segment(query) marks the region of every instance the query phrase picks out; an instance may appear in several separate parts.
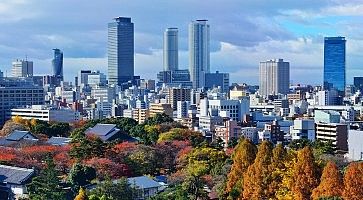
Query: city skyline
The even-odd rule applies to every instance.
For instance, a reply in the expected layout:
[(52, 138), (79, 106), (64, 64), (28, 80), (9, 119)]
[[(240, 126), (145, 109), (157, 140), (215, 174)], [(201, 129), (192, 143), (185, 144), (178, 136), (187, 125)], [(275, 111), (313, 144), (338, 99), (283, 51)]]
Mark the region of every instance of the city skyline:
[[(187, 45), (188, 33), (188, 23), (194, 19), (203, 18), (208, 19), (211, 26), (211, 71), (217, 70), (231, 73), (231, 82), (245, 82), (253, 84), (258, 84), (258, 63), (262, 60), (278, 58), (283, 58), (291, 62), (291, 78), (294, 84), (300, 82), (304, 83), (321, 84), (323, 71), (323, 45), (325, 36), (345, 36), (347, 40), (347, 83), (352, 83), (353, 75), (362, 75), (363, 71), (359, 70), (363, 45), (361, 36), (363, 2), (346, 3), (342, 1), (321, 1), (317, 3), (312, 1), (296, 2), (280, 2), (278, 8), (274, 6), (272, 2), (265, 6), (263, 2), (254, 3), (249, 1), (242, 2), (230, 1), (221, 5), (216, 2), (206, 5), (199, 10), (191, 7), (201, 7), (199, 2), (177, 1), (171, 5), (162, 2), (157, 11), (140, 9), (148, 6), (147, 2), (137, 2), (125, 1), (117, 3), (94, 3), (90, 5), (85, 5), (80, 1), (75, 2), (71, 9), (60, 1), (51, 2), (66, 12), (53, 12), (50, 4), (38, 1), (4, 1), (0, 2), (1, 17), (0, 24), (5, 30), (0, 36), (0, 69), (10, 75), (11, 62), (18, 58), (23, 60), (27, 54), (29, 59), (34, 61), (34, 74), (45, 74), (51, 72), (51, 62), (52, 54), (51, 49), (58, 48), (64, 52), (64, 71), (66, 80), (71, 81), (80, 69), (88, 65), (91, 70), (100, 70), (106, 74), (107, 62), (107, 23), (115, 16), (127, 16), (132, 18), (135, 25), (135, 74), (147, 78), (155, 78), (155, 74), (162, 69), (162, 43), (163, 31), (168, 27), (179, 27), (180, 48), (179, 63), (180, 69), (188, 69), (188, 49)], [(57, 18), (66, 19), (67, 23), (56, 27), (51, 24)], [(172, 6), (178, 6), (178, 11), (171, 13), (167, 11)], [(21, 10), (30, 9), (32, 13), (19, 14)], [(127, 10), (121, 6), (123, 2), (130, 5)], [(78, 10), (86, 17), (79, 18)], [(97, 16), (90, 14), (97, 9)], [(161, 16), (167, 20), (159, 20)]]

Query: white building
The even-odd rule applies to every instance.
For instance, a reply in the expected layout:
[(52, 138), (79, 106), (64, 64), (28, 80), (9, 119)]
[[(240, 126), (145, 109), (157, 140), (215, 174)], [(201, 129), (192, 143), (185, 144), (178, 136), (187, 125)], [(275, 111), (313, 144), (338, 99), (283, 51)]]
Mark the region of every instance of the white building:
[(88, 86), (89, 84), (92, 87), (99, 86), (103, 86), (107, 84), (107, 82), (106, 75), (98, 71), (93, 71), (92, 73), (87, 75)]
[(359, 130), (349, 130), (348, 133), (348, 158), (351, 160), (356, 161), (363, 160), (363, 142), (362, 144), (363, 138), (363, 131)]
[(188, 116), (188, 112), (190, 105), (190, 101), (178, 101), (177, 104), (177, 118), (187, 118)]
[(283, 59), (274, 59), (276, 60), (271, 60), (264, 62), (260, 62), (259, 71), (259, 79), (260, 85), (259, 90), (259, 94), (263, 96), (281, 94), (286, 94), (289, 92), (290, 70), (289, 62), (284, 62)]
[(13, 62), (12, 63), (12, 77), (32, 77), (33, 75), (33, 63), (32, 61), (22, 60), (17, 60)]
[(207, 20), (198, 20), (192, 21), (189, 25), (189, 68), (190, 76), (194, 89), (204, 87), (205, 83), (205, 73), (210, 73), (210, 27), (208, 23), (207, 25)]
[(98, 101), (105, 101), (111, 103), (112, 103), (113, 99), (115, 99), (116, 95), (115, 92), (115, 88), (111, 87), (93, 87), (91, 91), (91, 96)]
[(308, 139), (312, 141), (315, 141), (315, 121), (312, 119), (297, 119), (295, 120), (294, 121), (294, 125), (290, 127), (290, 133), (292, 137), (292, 140), (301, 139)]
[(219, 116), (223, 116), (221, 115), (226, 113), (230, 116), (226, 116), (236, 121), (240, 121), (242, 120), (244, 115), (249, 113), (250, 104), (248, 98), (244, 98), (240, 100), (209, 100), (205, 99), (201, 100), (200, 107), (200, 115), (203, 116), (207, 116), (212, 114), (213, 110), (216, 110)]
[(255, 127), (242, 127), (241, 130), (241, 137), (244, 137), (252, 141), (254, 141), (257, 137), (258, 133), (258, 129)]
[(36, 119), (44, 121), (51, 121), (58, 122), (73, 123), (80, 120), (80, 113), (71, 109), (67, 108), (53, 108), (47, 107), (43, 105), (33, 105), (33, 106), (26, 108), (19, 108), (11, 109), (10, 114), (11, 118), (18, 116), (23, 118), (26, 119)]

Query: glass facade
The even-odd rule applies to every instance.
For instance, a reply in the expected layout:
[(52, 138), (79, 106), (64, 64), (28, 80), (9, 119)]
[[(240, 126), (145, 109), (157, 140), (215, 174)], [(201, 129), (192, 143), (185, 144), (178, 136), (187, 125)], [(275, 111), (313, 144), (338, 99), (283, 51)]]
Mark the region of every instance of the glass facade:
[(335, 89), (343, 93), (345, 89), (346, 79), (346, 42), (345, 37), (325, 37), (324, 42), (324, 89), (330, 90)]
[(54, 58), (52, 60), (53, 74), (54, 76), (63, 80), (63, 52), (61, 50), (57, 49), (53, 49), (54, 53)]
[(108, 26), (108, 68), (109, 84), (121, 85), (133, 79), (134, 75), (134, 25), (131, 21), (131, 18), (119, 17), (115, 18), (115, 22), (109, 23)]
[(178, 29), (176, 28), (167, 28), (164, 33), (163, 52), (163, 61), (164, 71), (177, 70), (178, 70)]

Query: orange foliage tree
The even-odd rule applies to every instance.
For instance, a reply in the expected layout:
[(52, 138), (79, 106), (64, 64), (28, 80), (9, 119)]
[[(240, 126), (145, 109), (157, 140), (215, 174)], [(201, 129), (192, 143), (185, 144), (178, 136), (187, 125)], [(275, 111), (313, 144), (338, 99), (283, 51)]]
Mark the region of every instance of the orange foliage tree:
[(294, 199), (299, 200), (303, 200), (310, 199), (310, 198), (312, 191), (318, 184), (319, 175), (317, 170), (318, 168), (315, 162), (312, 150), (311, 151), (310, 147), (306, 147), (301, 150), (298, 153), (297, 157), (297, 161), (294, 167), (293, 172), (293, 180), (292, 191), (294, 195)]
[(226, 189), (228, 193), (230, 193), (231, 196), (236, 197), (243, 191), (242, 184), (243, 186), (243, 176), (247, 170), (248, 167), (254, 162), (256, 155), (257, 150), (255, 145), (249, 140), (245, 139), (241, 139), (237, 146), (236, 145), (235, 150), (232, 156), (233, 162), (233, 164), (230, 172), (228, 175), (228, 179)]
[(251, 166), (249, 166), (247, 171), (244, 176), (243, 189), (243, 199), (249, 200), (250, 199), (269, 199), (273, 197), (275, 193), (269, 192), (269, 186), (271, 182), (270, 172), (269, 167), (271, 164), (272, 150), (273, 148), (271, 143), (267, 141), (263, 141), (259, 146), (255, 161)]
[(339, 197), (342, 195), (343, 187), (343, 183), (341, 175), (335, 163), (329, 161), (326, 166), (325, 166), (322, 174), (320, 183), (318, 187), (314, 189), (312, 194), (312, 198), (317, 200), (322, 197)]
[(359, 200), (363, 199), (363, 163), (350, 163), (345, 173), (344, 180), (344, 187), (343, 197), (344, 199), (355, 200)]

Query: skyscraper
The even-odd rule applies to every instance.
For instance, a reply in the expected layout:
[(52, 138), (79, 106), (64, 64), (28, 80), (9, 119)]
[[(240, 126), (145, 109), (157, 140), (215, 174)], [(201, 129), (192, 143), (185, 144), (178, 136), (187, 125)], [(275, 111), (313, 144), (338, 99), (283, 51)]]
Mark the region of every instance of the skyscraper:
[(134, 73), (134, 25), (131, 21), (131, 18), (123, 17), (118, 17), (114, 19), (115, 21), (108, 24), (108, 68), (109, 84), (121, 85), (133, 79)]
[(325, 37), (324, 40), (324, 89), (335, 89), (343, 93), (345, 89), (346, 79), (346, 42), (345, 37)]
[(17, 60), (13, 62), (12, 63), (12, 76), (15, 77), (33, 77), (33, 63), (32, 61), (22, 60)]
[(205, 86), (205, 73), (210, 73), (210, 27), (208, 23), (207, 25), (207, 20), (198, 20), (192, 21), (189, 25), (189, 67), (191, 78), (192, 83), (193, 81), (193, 88), (199, 88)]
[(283, 59), (274, 59), (276, 60), (271, 60), (264, 62), (260, 62), (259, 71), (259, 79), (260, 85), (259, 89), (260, 95), (264, 96), (271, 95), (282, 94), (286, 94), (289, 92), (289, 88), (290, 72), (289, 62), (284, 62)]
[(52, 68), (53, 76), (58, 80), (57, 82), (63, 81), (63, 52), (59, 49), (53, 49), (54, 53), (54, 58), (52, 60)]
[(171, 71), (178, 70), (178, 29), (176, 28), (167, 28), (164, 33), (163, 52), (163, 61), (164, 71)]

